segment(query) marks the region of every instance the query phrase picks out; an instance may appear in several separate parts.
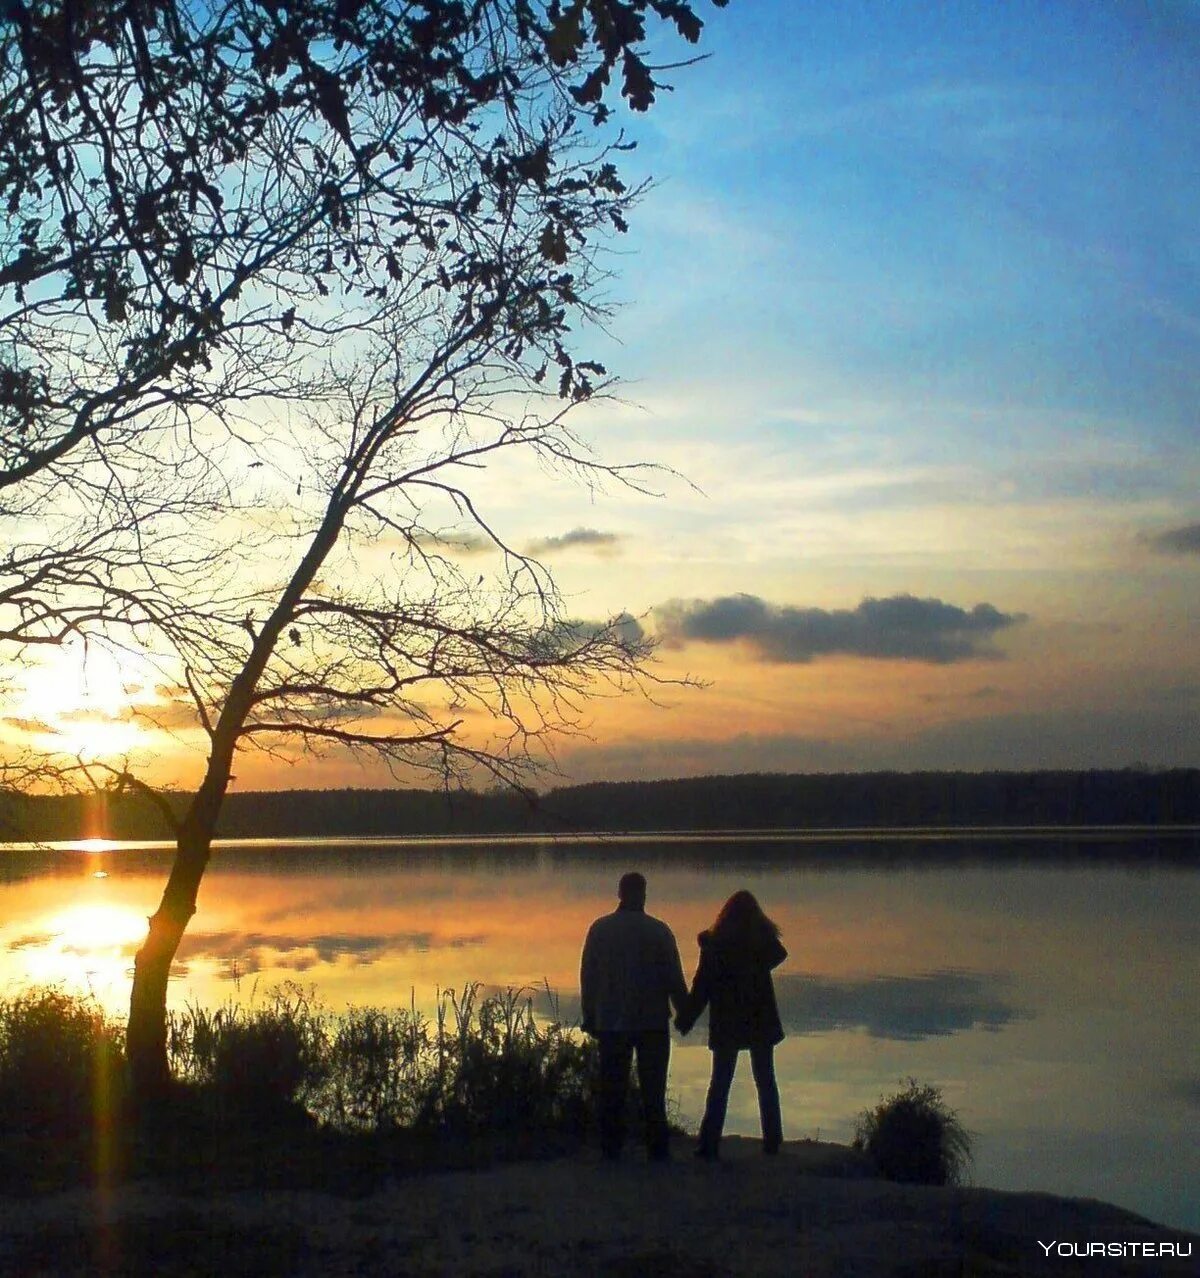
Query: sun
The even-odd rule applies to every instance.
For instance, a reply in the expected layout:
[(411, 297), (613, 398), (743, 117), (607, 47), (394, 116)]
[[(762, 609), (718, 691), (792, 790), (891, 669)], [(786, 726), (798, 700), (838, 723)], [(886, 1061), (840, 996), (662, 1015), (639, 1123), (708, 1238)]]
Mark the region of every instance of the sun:
[(36, 664), (27, 664), (20, 673), (20, 686), (9, 717), (21, 722), (40, 748), (96, 760), (115, 759), (147, 744), (147, 731), (132, 718), (133, 703), (150, 697), (154, 674), (136, 654), (94, 644), (75, 643), (67, 644)]
[[(118, 845), (116, 841), (102, 837), (89, 837), (76, 841), (72, 846), (78, 851), (91, 854), (96, 854), (108, 852), (114, 850)], [(95, 875), (102, 876), (106, 873), (99, 869)]]

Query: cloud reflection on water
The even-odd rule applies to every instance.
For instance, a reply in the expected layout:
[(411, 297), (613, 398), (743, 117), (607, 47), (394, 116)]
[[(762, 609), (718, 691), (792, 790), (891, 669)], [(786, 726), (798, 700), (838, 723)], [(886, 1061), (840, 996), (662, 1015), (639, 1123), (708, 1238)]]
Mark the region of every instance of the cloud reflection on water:
[[(910, 1043), (976, 1029), (997, 1033), (1014, 1020), (1029, 1019), (1031, 1015), (1006, 1002), (999, 992), (1012, 982), (1003, 975), (948, 969), (909, 976), (881, 975), (857, 979), (832, 978), (786, 972), (775, 976), (776, 995), (786, 1034), (809, 1035), (844, 1031), (865, 1031), (869, 1037)], [(527, 989), (539, 1017), (558, 1016), (569, 1024), (580, 1018), (579, 995), (573, 990), (548, 990), (542, 985)], [(703, 1020), (699, 1031), (688, 1038), (690, 1045), (706, 1042)], [(480, 993), (487, 995), (503, 992), (501, 986), (483, 985)], [(1200, 1082), (1196, 1083), (1196, 1101), (1200, 1104)]]
[(870, 1037), (912, 1042), (978, 1028), (996, 1033), (1015, 1019), (1024, 1019), (1028, 1015), (1005, 1001), (998, 992), (1010, 982), (1004, 976), (949, 969), (908, 976), (880, 975), (862, 979), (833, 978), (786, 973), (776, 977), (776, 993), (786, 1032), (798, 1034), (822, 1033), (839, 1030), (864, 1030)]
[(430, 931), (389, 934), (343, 933), (300, 935), (257, 932), (228, 931), (185, 933), (177, 955), (178, 972), (185, 975), (191, 962), (205, 961), (224, 966), (223, 976), (230, 979), (267, 970), (306, 971), (344, 959), (354, 965), (365, 965), (396, 956), (442, 949), (457, 950), (486, 944), (485, 933), (439, 936)]

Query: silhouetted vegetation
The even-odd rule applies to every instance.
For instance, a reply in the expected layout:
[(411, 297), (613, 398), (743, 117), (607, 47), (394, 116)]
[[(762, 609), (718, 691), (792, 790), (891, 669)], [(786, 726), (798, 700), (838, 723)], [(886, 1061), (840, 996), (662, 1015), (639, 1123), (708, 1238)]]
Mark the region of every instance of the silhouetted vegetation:
[(386, 1176), (440, 1167), (479, 1165), (497, 1158), (546, 1156), (579, 1145), (589, 1129), (595, 1045), (560, 1022), (536, 1019), (528, 992), (510, 989), (486, 995), (478, 984), (443, 992), (433, 1016), (411, 1009), (355, 1008), (332, 1014), (300, 987), (289, 983), (256, 1006), (190, 1007), (169, 1017), (168, 1050), (175, 1085), (170, 1095), (152, 1106), (136, 1105), (128, 1087), (123, 1030), (90, 1000), (43, 988), (0, 1000), (0, 1186), (11, 1191), (38, 1191), (97, 1178), (141, 1175), (201, 1183), (218, 1167), (226, 1185), (306, 1185), (352, 1191)]
[(285, 1112), (289, 1107), (302, 1106), (329, 1075), (325, 1054), (326, 1026), (323, 1018), (310, 1009), (309, 1001), (297, 986), (278, 990), (264, 1008), (250, 1009), (234, 1003), (213, 1012), (195, 1006), (168, 1016), (168, 1054), (174, 1077), (210, 1091), (220, 1111), (234, 1119), (249, 1117), (259, 1120)]
[[(627, 830), (695, 830), (893, 828), (996, 826), (1168, 826), (1200, 823), (1200, 770), (1155, 771), (1117, 771), (994, 773), (879, 773), (812, 775), (755, 774), (561, 787), (531, 800), (516, 794), (411, 790), (331, 790), (230, 794), (216, 829), (219, 837), (396, 837), (449, 834), (613, 832)], [(114, 838), (162, 838), (168, 833), (156, 806), (138, 795), (48, 796), (0, 795), (0, 837), (11, 839), (62, 839), (102, 835)], [(167, 795), (167, 801), (181, 814), (191, 796)]]
[(301, 987), (287, 983), (260, 1008), (229, 1005), (215, 1012), (193, 1007), (168, 1017), (168, 1053), (175, 1078), (209, 1092), (222, 1115), (255, 1117), (301, 1110), (313, 1120), (342, 1131), (410, 1130), (471, 1135), (483, 1131), (547, 1131), (582, 1136), (588, 1120), (593, 1047), (557, 1020), (539, 1022), (527, 991), (509, 989), (481, 996), (482, 986), (472, 983), (460, 991), (443, 990), (432, 1018), (417, 1009), (351, 1008), (337, 1015), (326, 1012)]
[(37, 989), (0, 1000), (0, 1129), (57, 1133), (89, 1128), (97, 1118), (111, 1116), (120, 1105), (124, 1057), (124, 1032), (89, 1001), (73, 997), (53, 989)]
[(956, 1113), (947, 1106), (938, 1087), (909, 1078), (899, 1091), (883, 1098), (874, 1108), (863, 1111), (857, 1120), (853, 1147), (863, 1151), (882, 1177), (899, 1182), (935, 1185), (953, 1185), (962, 1183), (971, 1161), (971, 1139), (961, 1124)]

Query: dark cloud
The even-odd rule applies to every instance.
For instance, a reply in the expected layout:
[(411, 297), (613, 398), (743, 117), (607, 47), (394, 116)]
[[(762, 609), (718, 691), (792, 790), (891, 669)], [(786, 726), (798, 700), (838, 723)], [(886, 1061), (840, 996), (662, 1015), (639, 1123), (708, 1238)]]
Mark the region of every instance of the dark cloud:
[(940, 664), (1000, 656), (990, 642), (997, 633), (1025, 620), (1024, 614), (1003, 613), (987, 602), (967, 610), (934, 598), (922, 599), (905, 594), (882, 598), (866, 598), (854, 610), (832, 610), (773, 605), (753, 595), (741, 594), (711, 600), (671, 601), (654, 611), (659, 631), (666, 644), (677, 645), (690, 641), (717, 643), (744, 641), (756, 648), (762, 660), (785, 663), (803, 663), (822, 656), (847, 655), (870, 659), (895, 659)]
[(1200, 522), (1165, 530), (1156, 534), (1147, 534), (1144, 538), (1145, 543), (1158, 552), (1174, 555), (1200, 555)]
[(486, 983), (479, 984), (478, 993), (479, 998), (515, 996), (522, 1005), (527, 1001), (531, 1004), (535, 1015), (543, 1020), (555, 1022), (565, 1025), (578, 1025), (581, 1019), (582, 1011), (579, 993), (574, 989), (562, 991), (548, 987), (544, 980), (536, 980), (523, 987), (503, 986)]
[(605, 554), (613, 554), (623, 539), (619, 534), (582, 527), (578, 527), (558, 536), (550, 536), (532, 541), (528, 547), (528, 553), (537, 555), (578, 548), (588, 549), (596, 553)]
[(789, 1032), (802, 1034), (861, 1029), (871, 1037), (913, 1042), (979, 1028), (994, 1032), (1024, 1015), (1001, 996), (1004, 978), (953, 970), (945, 970), (912, 976), (880, 976), (863, 980), (827, 978), (784, 973), (775, 978), (776, 991), (784, 1026)]
[[(913, 976), (882, 976), (861, 980), (825, 978), (798, 974), (776, 974), (775, 987), (782, 1020), (787, 1033), (806, 1034), (862, 1029), (871, 1037), (911, 1042), (976, 1029), (995, 1032), (1026, 1015), (1005, 1001), (1002, 992), (1008, 982), (1001, 976), (945, 970)], [(576, 1024), (581, 1014), (576, 991), (547, 991), (544, 985), (533, 985), (526, 992), (538, 1017)], [(481, 995), (504, 993), (500, 986), (481, 986)], [(694, 1033), (689, 1041), (704, 1042), (705, 1033)]]
[(557, 652), (571, 650), (606, 635), (625, 647), (636, 648), (645, 638), (645, 632), (640, 622), (629, 613), (623, 612), (605, 622), (577, 619), (561, 621), (543, 631), (539, 639), (546, 649)]

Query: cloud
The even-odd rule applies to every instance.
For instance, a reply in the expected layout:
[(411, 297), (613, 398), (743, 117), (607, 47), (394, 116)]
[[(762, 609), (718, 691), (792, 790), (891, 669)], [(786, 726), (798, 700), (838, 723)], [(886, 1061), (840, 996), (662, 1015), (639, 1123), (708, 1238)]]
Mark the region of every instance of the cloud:
[(452, 531), (442, 533), (418, 532), (411, 537), (412, 543), (421, 550), (431, 554), (443, 554), (450, 553), (460, 557), (478, 555), (494, 549), (494, 544), (491, 539), (479, 533), (469, 530)]
[(8, 952), (17, 952), (24, 949), (34, 949), (41, 948), (53, 942), (58, 936), (54, 933), (30, 933), (15, 938), (8, 943), (7, 948)]
[(765, 662), (804, 663), (821, 656), (846, 655), (869, 659), (894, 659), (941, 664), (1000, 656), (989, 642), (996, 633), (1026, 620), (1024, 614), (1004, 613), (989, 603), (981, 603), (968, 610), (935, 598), (920, 599), (907, 593), (880, 599), (867, 597), (853, 610), (775, 606), (753, 595), (742, 594), (709, 600), (671, 601), (654, 610), (659, 634), (670, 647), (690, 641), (713, 643), (747, 642)]
[(1003, 978), (949, 969), (911, 976), (878, 976), (863, 980), (828, 978), (784, 973), (774, 979), (783, 1024), (790, 1032), (802, 1034), (861, 1029), (871, 1037), (913, 1042), (979, 1028), (994, 1032), (1025, 1015), (1000, 997)]
[(588, 549), (597, 554), (608, 555), (614, 554), (623, 539), (620, 534), (606, 532), (584, 527), (578, 527), (560, 535), (542, 538), (530, 542), (527, 548), (528, 553), (533, 555), (548, 554), (579, 548)]
[(64, 712), (59, 717), (63, 723), (103, 725), (136, 723), (168, 730), (198, 726), (198, 719), (194, 706), (189, 702), (172, 700), (135, 702), (111, 712), (103, 708), (85, 707)]
[(506, 998), (516, 995), (521, 1005), (527, 1001), (531, 1004), (534, 1014), (542, 1019), (568, 1025), (576, 1025), (582, 1020), (582, 1008), (579, 993), (571, 989), (559, 990), (549, 986), (543, 981), (519, 987), (482, 983), (479, 988), (479, 995), (483, 998), (495, 997)]
[(42, 720), (15, 716), (6, 716), (0, 722), (15, 728), (24, 733), (48, 733), (53, 732), (53, 728), (46, 722)]
[(645, 640), (645, 631), (638, 619), (627, 612), (623, 612), (605, 621), (571, 619), (557, 622), (542, 633), (541, 640), (547, 651), (559, 652), (575, 649), (604, 637), (627, 648), (635, 649)]
[(1173, 555), (1200, 555), (1200, 522), (1165, 530), (1156, 534), (1146, 534), (1142, 540), (1157, 552)]

